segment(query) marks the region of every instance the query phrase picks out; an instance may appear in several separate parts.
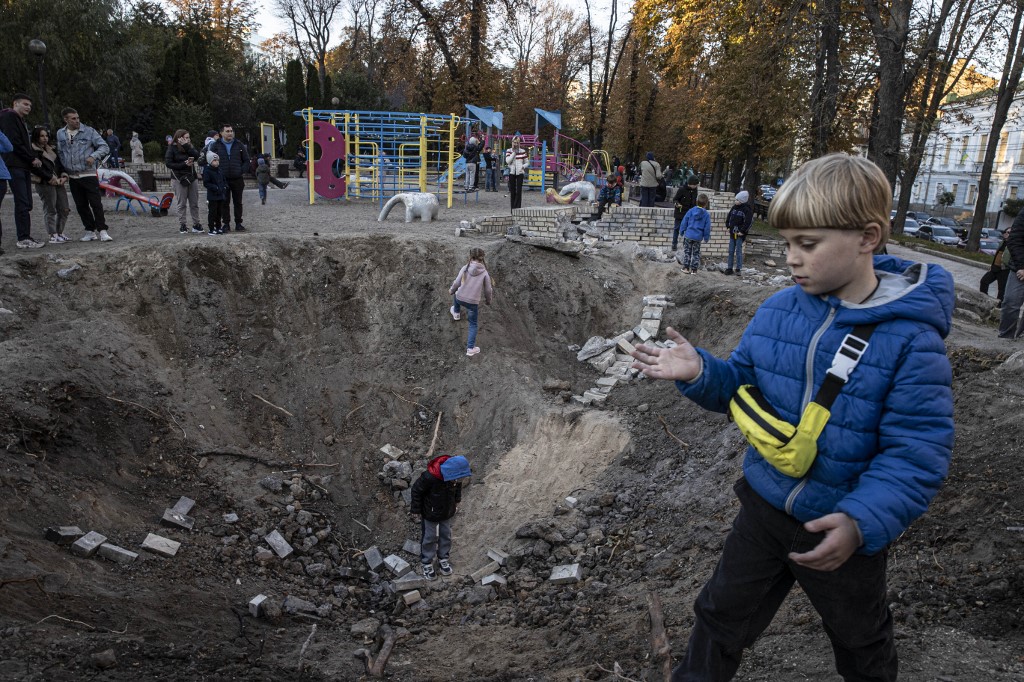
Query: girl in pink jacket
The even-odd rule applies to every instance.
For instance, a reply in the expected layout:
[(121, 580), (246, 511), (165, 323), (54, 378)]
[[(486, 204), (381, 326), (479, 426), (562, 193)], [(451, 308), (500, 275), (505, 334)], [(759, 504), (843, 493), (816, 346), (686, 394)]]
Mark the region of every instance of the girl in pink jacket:
[(474, 247), (470, 253), (469, 263), (461, 268), (450, 288), (449, 293), (453, 295), (453, 305), (450, 309), (450, 313), (455, 321), (461, 320), (460, 308), (464, 307), (468, 315), (469, 326), (466, 355), (470, 357), (480, 353), (480, 348), (475, 345), (478, 326), (477, 322), (479, 305), (482, 297), (489, 306), (493, 297), (492, 281), (486, 269), (484, 250)]

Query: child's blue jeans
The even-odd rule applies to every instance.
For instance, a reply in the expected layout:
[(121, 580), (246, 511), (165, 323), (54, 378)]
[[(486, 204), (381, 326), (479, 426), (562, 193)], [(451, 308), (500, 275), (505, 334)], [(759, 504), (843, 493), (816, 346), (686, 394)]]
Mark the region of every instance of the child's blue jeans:
[(436, 558), (448, 560), (451, 547), (451, 530), (450, 519), (437, 522), (422, 519), (421, 547), (421, 565), (431, 565)]
[(735, 255), (736, 266), (735, 270), (739, 272), (742, 268), (744, 236), (737, 238), (730, 238), (729, 243), (729, 248), (727, 268), (732, 270), (733, 268), (734, 253)]
[(835, 655), (837, 672), (845, 680), (892, 682), (897, 678), (898, 664), (893, 635), (893, 624), (886, 597), (887, 550), (872, 556), (854, 554), (836, 571), (820, 571), (802, 567), (788, 559), (789, 552), (807, 553), (822, 541), (824, 533), (808, 533), (800, 522), (769, 504), (742, 477), (733, 488), (742, 504), (713, 575), (699, 595), (694, 606), (696, 617), (685, 659), (672, 673), (672, 682), (731, 680), (739, 666), (743, 650), (752, 645), (772, 620), (794, 583), (798, 582), (821, 618)]
[(267, 193), (268, 184), (258, 183), (258, 190), (261, 201), (266, 199)]
[(478, 328), (478, 316), (479, 304), (473, 304), (462, 302), (456, 297), (453, 297), (454, 302), (453, 306), (456, 314), (460, 314), (460, 307), (464, 307), (467, 312), (469, 326), (467, 342), (467, 350), (472, 349), (475, 345)]

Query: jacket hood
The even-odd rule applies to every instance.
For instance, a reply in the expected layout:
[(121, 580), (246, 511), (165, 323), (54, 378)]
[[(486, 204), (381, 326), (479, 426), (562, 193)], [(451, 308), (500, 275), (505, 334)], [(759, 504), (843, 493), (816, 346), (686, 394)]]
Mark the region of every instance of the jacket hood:
[(441, 470), (441, 465), (451, 457), (447, 455), (442, 455), (432, 459), (428, 463), (428, 472), (432, 475), (441, 480), (445, 480)]
[(951, 274), (940, 266), (934, 264), (916, 263), (892, 256), (874, 256), (875, 273), (879, 279), (878, 288), (869, 300), (861, 304), (855, 304), (829, 297), (828, 304), (832, 307), (838, 307), (837, 320), (851, 325), (878, 323), (893, 319), (905, 319), (927, 324), (935, 328), (942, 338), (946, 337), (951, 329), (952, 314), (955, 303), (954, 283)]
[(444, 481), (453, 481), (468, 477), (472, 474), (469, 463), (466, 457), (462, 456), (455, 456), (449, 458), (439, 466)]
[(470, 261), (467, 271), (467, 274), (474, 277), (482, 275), (486, 270), (485, 266), (477, 261)]

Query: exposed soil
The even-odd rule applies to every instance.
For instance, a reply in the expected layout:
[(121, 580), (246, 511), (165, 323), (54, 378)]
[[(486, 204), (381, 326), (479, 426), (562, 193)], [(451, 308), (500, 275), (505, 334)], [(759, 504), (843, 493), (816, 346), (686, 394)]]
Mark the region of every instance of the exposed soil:
[[(374, 643), (351, 630), (368, 617), (402, 630), (386, 671), (395, 680), (607, 680), (616, 661), (632, 679), (652, 679), (646, 593), (660, 594), (674, 653), (681, 654), (692, 624), (692, 601), (713, 568), (737, 505), (730, 486), (740, 473), (743, 439), (723, 416), (707, 414), (681, 399), (671, 384), (641, 380), (615, 389), (603, 408), (579, 408), (542, 384), (563, 379), (579, 394), (599, 377), (569, 346), (635, 326), (644, 294), (665, 293), (675, 299), (665, 321), (716, 353), (728, 354), (757, 305), (775, 289), (711, 273), (684, 279), (672, 265), (639, 259), (630, 245), (611, 246), (575, 259), (490, 237), (455, 238), (458, 221), (508, 210), (500, 193), (444, 211), (436, 224), (375, 223), (376, 205), (303, 204), (294, 186), (261, 208), (250, 195), (246, 235), (178, 235), (175, 218), (111, 217), (114, 244), (74, 243), (30, 253), (14, 251), (10, 201), (0, 214), (6, 226), (0, 267), (0, 340), (0, 680), (154, 679), (355, 680), (364, 673), (352, 651)], [(892, 547), (889, 576), (903, 680), (1024, 680), (1024, 488), (1019, 422), (1024, 394), (1024, 364), (1004, 361), (1014, 349), (969, 316), (958, 316), (950, 344), (958, 427), (952, 474), (930, 509)], [(366, 579), (361, 551), (374, 545), (416, 563), (401, 545), (418, 537), (400, 495), (379, 478), (386, 442), (409, 452), (404, 460), (418, 468), (441, 414), (437, 452), (468, 455), (475, 474), (454, 524), (454, 574), (423, 591), (428, 608), (403, 608), (383, 577)], [(809, 602), (797, 590), (745, 659), (739, 675), (748, 680), (837, 679), (827, 639)], [(472, 245), (484, 247), (498, 289), (494, 305), (481, 308), (480, 356), (464, 356), (465, 324), (449, 318), (447, 288)], [(97, 531), (133, 551), (151, 531), (183, 543), (171, 560), (144, 552), (129, 566), (77, 556), (43, 538), (45, 528), (64, 524)], [(252, 618), (246, 603), (256, 594), (307, 599), (318, 611)], [(510, 553), (507, 587), (472, 586), (467, 575), (486, 564), (489, 546)], [(197, 500), (193, 532), (159, 527), (160, 517), (182, 494)], [(264, 534), (277, 528), (300, 552), (284, 560), (262, 556)], [(583, 565), (583, 582), (553, 587), (546, 581), (552, 566), (573, 561)], [(118, 667), (100, 671), (90, 655), (113, 648)], [(83, 267), (64, 280), (55, 274), (75, 261)], [(580, 499), (574, 510), (561, 502), (569, 494)]]

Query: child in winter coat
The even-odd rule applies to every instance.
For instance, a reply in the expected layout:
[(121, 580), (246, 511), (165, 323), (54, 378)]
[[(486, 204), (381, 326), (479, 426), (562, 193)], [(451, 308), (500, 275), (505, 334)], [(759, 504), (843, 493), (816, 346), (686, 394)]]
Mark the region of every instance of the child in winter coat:
[(411, 514), (421, 517), (421, 556), (422, 574), (428, 581), (436, 578), (433, 566), (434, 559), (438, 559), (440, 573), (446, 577), (454, 573), (449, 558), (451, 547), (451, 519), (456, 514), (462, 495), (462, 481), (471, 475), (470, 462), (463, 456), (451, 456), (443, 455), (429, 460), (427, 471), (423, 472), (411, 488)]
[(684, 245), (682, 262), (684, 274), (696, 274), (700, 265), (701, 240), (706, 243), (710, 241), (711, 231), (710, 215), (707, 210), (709, 200), (706, 194), (700, 194), (697, 198), (697, 204), (686, 213), (680, 224), (679, 231), (683, 237)]
[[(713, 574), (697, 598), (688, 650), (672, 679), (729, 680), (737, 673), (743, 650), (755, 643), (797, 582), (819, 614), (832, 645), (839, 675), (846, 680), (896, 681), (898, 664), (886, 582), (887, 548), (925, 510), (946, 477), (954, 440), (951, 370), (943, 340), (950, 331), (955, 297), (952, 276), (939, 266), (874, 255), (888, 239), (892, 191), (884, 173), (869, 160), (836, 153), (803, 164), (770, 202), (769, 220), (789, 245), (786, 260), (796, 284), (773, 295), (758, 309), (728, 361), (718, 359), (669, 328), (666, 333), (677, 345), (668, 350), (642, 344), (633, 352), (634, 366), (651, 379), (673, 379), (680, 393), (715, 413), (729, 410), (751, 444), (743, 461), (743, 476), (733, 488), (742, 503)], [(789, 457), (801, 453), (800, 467), (791, 467)], [(773, 435), (785, 428), (786, 442)]]
[(224, 229), (228, 227), (230, 220), (228, 198), (228, 184), (220, 168), (219, 155), (213, 152), (207, 152), (207, 163), (203, 172), (203, 184), (207, 191), (208, 211), (208, 224), (209, 236), (223, 234)]
[(749, 194), (746, 190), (735, 194), (735, 202), (726, 219), (726, 226), (730, 236), (727, 268), (724, 274), (733, 275), (733, 263), (735, 255), (736, 266), (735, 274), (742, 275), (743, 245), (752, 223), (753, 215), (753, 209), (748, 202)]
[(270, 180), (270, 169), (266, 162), (262, 157), (257, 157), (256, 177), (261, 204), (266, 205), (267, 190)]
[(477, 323), (479, 304), (482, 297), (490, 306), (493, 294), (492, 281), (486, 269), (484, 250), (475, 247), (470, 253), (470, 260), (459, 272), (448, 292), (453, 295), (453, 305), (450, 309), (450, 313), (455, 321), (461, 320), (460, 308), (465, 307), (468, 315), (469, 325), (466, 356), (473, 356), (480, 353), (481, 349), (475, 345), (478, 327)]

